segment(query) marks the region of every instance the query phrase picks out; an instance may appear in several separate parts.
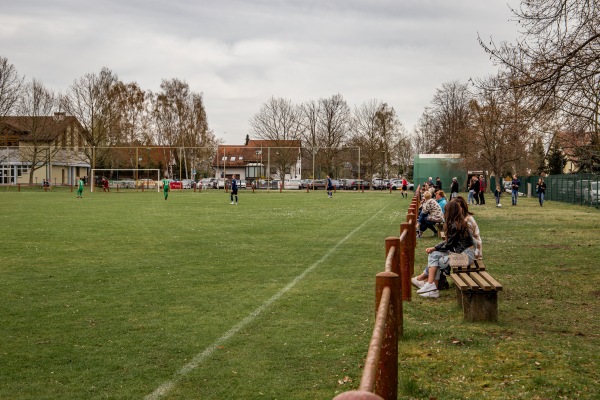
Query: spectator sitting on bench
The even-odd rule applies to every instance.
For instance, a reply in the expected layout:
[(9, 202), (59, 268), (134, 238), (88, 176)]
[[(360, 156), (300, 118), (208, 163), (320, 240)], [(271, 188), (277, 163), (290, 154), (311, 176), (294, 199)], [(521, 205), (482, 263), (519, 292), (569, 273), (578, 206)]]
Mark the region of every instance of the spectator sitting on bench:
[(469, 230), (461, 205), (456, 201), (451, 201), (446, 206), (445, 220), (446, 222), (445, 226), (446, 240), (441, 242), (434, 247), (429, 247), (424, 250), (429, 254), (427, 266), (422, 274), (411, 279), (411, 283), (418, 288), (417, 293), (424, 297), (431, 297), (435, 298), (439, 297), (439, 291), (437, 285), (441, 275), (442, 269), (446, 269), (449, 265), (449, 252), (468, 254), (467, 255), (471, 264), (474, 259), (474, 240)]
[(482, 255), (482, 240), (480, 234), (479, 228), (473, 216), (474, 214), (469, 211), (467, 202), (462, 196), (458, 196), (455, 200), (460, 204), (468, 226), (470, 234), (473, 236), (475, 249), (475, 259), (479, 260), (483, 258)]
[(445, 212), (445, 206), (447, 203), (447, 199), (446, 199), (444, 191), (440, 189), (441, 190), (436, 191), (435, 194), (435, 199), (436, 201), (440, 206), (442, 210), (442, 212)]
[(434, 237), (438, 234), (435, 225), (437, 223), (443, 223), (444, 219), (444, 215), (441, 207), (432, 197), (431, 192), (426, 190), (423, 194), (424, 201), (421, 206), (421, 211), (418, 220), (418, 228), (417, 237), (422, 237), (423, 232), (429, 228), (434, 232)]

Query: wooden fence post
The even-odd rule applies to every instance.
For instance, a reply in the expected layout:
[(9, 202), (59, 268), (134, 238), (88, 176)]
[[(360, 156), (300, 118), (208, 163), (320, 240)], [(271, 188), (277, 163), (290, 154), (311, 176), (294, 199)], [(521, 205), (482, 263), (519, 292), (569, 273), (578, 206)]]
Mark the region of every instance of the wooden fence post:
[(411, 225), (409, 222), (401, 223), (401, 237), (404, 232), (405, 237), (400, 242), (400, 271), (402, 291), (402, 301), (411, 301), (412, 293), (410, 285), (410, 280), (412, 276), (410, 261), (411, 261), (410, 254), (410, 249), (412, 245), (412, 241), (410, 236), (411, 228), (410, 230)]
[(399, 302), (400, 293), (398, 293), (399, 283), (399, 275), (389, 272), (382, 272), (377, 274), (376, 279), (376, 315), (378, 310), (384, 288), (388, 286), (391, 290), (391, 294), (383, 342), (380, 355), (378, 373), (375, 389), (376, 394), (387, 400), (397, 399), (398, 379), (398, 324), (397, 320), (399, 311), (397, 305)]
[[(394, 237), (389, 237), (385, 239), (386, 257), (392, 247), (395, 247), (395, 251), (392, 259), (391, 272), (395, 273), (399, 278), (397, 282), (398, 287), (395, 289), (397, 294), (397, 303), (396, 305), (398, 312), (397, 322), (398, 326), (398, 336), (403, 337), (403, 307), (402, 302), (404, 295), (404, 278), (401, 272), (401, 247), (400, 238)], [(410, 287), (408, 287), (408, 291), (410, 294)]]

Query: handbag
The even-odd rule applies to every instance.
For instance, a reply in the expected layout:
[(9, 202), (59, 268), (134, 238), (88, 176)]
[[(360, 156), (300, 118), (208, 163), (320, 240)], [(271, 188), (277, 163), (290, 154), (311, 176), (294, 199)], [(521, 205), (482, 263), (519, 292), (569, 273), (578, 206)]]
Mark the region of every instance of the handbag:
[(452, 267), (461, 267), (465, 268), (469, 266), (470, 262), (468, 255), (464, 253), (456, 253), (450, 252), (449, 255), (449, 265)]

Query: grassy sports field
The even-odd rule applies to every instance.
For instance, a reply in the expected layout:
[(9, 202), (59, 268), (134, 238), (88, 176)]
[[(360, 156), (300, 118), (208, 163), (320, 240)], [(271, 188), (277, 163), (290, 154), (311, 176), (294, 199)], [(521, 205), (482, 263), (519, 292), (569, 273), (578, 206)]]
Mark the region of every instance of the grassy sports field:
[[(0, 188), (0, 286), (1, 294), (0, 399), (327, 399), (357, 387), (373, 326), (375, 274), (383, 269), (385, 236), (396, 236), (410, 200), (387, 192), (337, 192), (330, 201), (324, 192), (240, 192), (240, 205), (230, 205), (228, 195), (219, 190), (172, 192), (167, 201), (157, 192), (85, 193), (81, 200), (68, 190), (14, 192)], [(490, 205), (472, 208), (482, 231), (485, 265), (506, 289), (499, 293), (499, 322), (495, 324), (464, 324), (453, 291), (442, 292), (440, 299), (424, 299), (413, 293), (413, 301), (405, 304), (405, 337), (400, 344), (400, 398), (593, 399), (600, 397), (599, 326), (600, 275), (597, 268), (600, 211), (551, 201), (540, 208), (534, 199), (524, 199), (514, 208), (507, 197), (501, 210)], [(436, 242), (429, 231), (418, 243), (418, 273), (426, 261), (423, 248)]]

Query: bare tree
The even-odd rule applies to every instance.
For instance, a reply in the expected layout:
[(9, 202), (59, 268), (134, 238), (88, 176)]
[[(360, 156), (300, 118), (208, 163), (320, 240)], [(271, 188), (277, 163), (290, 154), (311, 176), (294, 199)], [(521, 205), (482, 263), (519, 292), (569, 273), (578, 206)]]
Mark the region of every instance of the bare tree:
[[(522, 1), (520, 7), (512, 10), (515, 19), (521, 27), (522, 37), (515, 43), (502, 42), (498, 45), (491, 39), (489, 43), (480, 37), (479, 42), (495, 63), (515, 77), (511, 80), (495, 82), (506, 86), (512, 86), (527, 90), (528, 106), (538, 111), (547, 111), (550, 107), (558, 112), (557, 117), (564, 128), (579, 136), (583, 133), (588, 136), (587, 143), (577, 145), (582, 153), (588, 154), (589, 158), (600, 158), (600, 142), (599, 138), (600, 118), (599, 98), (600, 86), (600, 5), (597, 1), (581, 0), (542, 0), (538, 1)], [(482, 86), (489, 82), (478, 81), (478, 85)], [(574, 138), (571, 143), (582, 143)]]
[(21, 96), (24, 83), (24, 78), (19, 75), (14, 65), (10, 64), (7, 58), (0, 57), (0, 123), (2, 122), (2, 118), (8, 115), (10, 115)]
[(315, 166), (315, 160), (318, 152), (319, 134), (319, 117), (321, 113), (321, 103), (314, 100), (310, 100), (300, 106), (299, 112), (300, 114), (301, 137), (305, 151), (306, 158), (310, 159), (313, 170)]
[(271, 162), (276, 168), (282, 181), (285, 179), (285, 175), (289, 168), (296, 163), (300, 151), (300, 147), (290, 146), (290, 144), (295, 142), (299, 144), (302, 136), (302, 128), (301, 109), (293, 104), (287, 99), (271, 97), (250, 120), (250, 128), (252, 133), (258, 138), (271, 141), (275, 148), (270, 154)]
[[(24, 79), (18, 73), (15, 67), (9, 63), (7, 58), (0, 57), (0, 145), (7, 146), (12, 145), (19, 141), (15, 138), (8, 138), (9, 130), (4, 128), (4, 118), (9, 115), (15, 111), (15, 107), (22, 93)], [(8, 148), (0, 151), (0, 162), (4, 162), (11, 157), (11, 152)]]
[(401, 130), (404, 128), (402, 124), (399, 120), (393, 107), (389, 107), (386, 103), (382, 103), (379, 107), (375, 115), (376, 119), (376, 124), (377, 130), (381, 139), (383, 156), (381, 170), (381, 177), (389, 178), (390, 168), (392, 161), (395, 146), (399, 139)]
[(419, 153), (451, 153), (460, 154), (465, 152), (468, 144), (469, 115), (470, 111), (469, 104), (472, 97), (467, 85), (456, 81), (448, 83), (444, 83), (441, 88), (437, 89), (430, 106), (424, 112), (418, 124), (415, 137)]
[(350, 108), (341, 94), (337, 94), (329, 98), (319, 99), (320, 107), (318, 137), (318, 145), (320, 149), (318, 156), (318, 164), (324, 167), (328, 174), (333, 175), (337, 163), (339, 162), (338, 155), (342, 152), (342, 148), (348, 138), (350, 129), (351, 115)]
[(377, 114), (383, 104), (380, 101), (373, 99), (355, 108), (352, 123), (352, 134), (348, 141), (348, 145), (361, 148), (361, 167), (365, 168), (362, 175), (370, 178), (377, 173), (382, 162), (382, 153), (384, 148), (378, 125), (378, 118)]
[[(526, 106), (526, 97), (523, 89), (514, 88), (502, 91), (490, 89), (481, 89), (474, 99), (470, 102), (471, 116), (470, 142), (467, 150), (462, 155), (467, 169), (483, 169), (489, 171), (497, 177), (507, 173), (526, 173), (529, 166), (527, 162), (530, 148), (538, 137), (531, 127), (533, 119)], [(497, 83), (489, 82), (487, 86), (494, 87)], [(494, 80), (502, 79), (499, 77), (487, 78)]]
[(175, 167), (179, 170), (179, 165), (183, 166), (178, 175), (189, 177), (198, 162), (212, 154), (216, 143), (213, 133), (209, 129), (202, 94), (192, 92), (188, 84), (178, 79), (163, 80), (161, 84), (161, 91), (156, 95), (153, 110), (153, 114), (156, 125), (158, 143), (170, 147), (179, 147), (179, 151), (167, 150), (170, 154), (165, 154), (166, 158), (173, 159)]
[(118, 115), (112, 102), (113, 87), (118, 81), (118, 77), (107, 68), (103, 68), (98, 75), (90, 73), (74, 81), (65, 94), (61, 99), (61, 106), (68, 114), (77, 118), (84, 128), (83, 134), (86, 146), (84, 150), (92, 169), (96, 168), (97, 163), (103, 163), (109, 153), (106, 147), (110, 142), (109, 138), (117, 125)]
[[(47, 165), (52, 157), (59, 151), (60, 146), (51, 147), (50, 144), (56, 139), (55, 135), (60, 132), (56, 129), (56, 122), (52, 115), (56, 108), (57, 104), (57, 98), (53, 92), (45, 88), (42, 83), (34, 79), (31, 83), (27, 84), (24, 91), (23, 96), (20, 100), (17, 108), (21, 123), (21, 127), (26, 133), (20, 140), (25, 143), (19, 147), (21, 159), (29, 163), (31, 167), (29, 170), (29, 184), (33, 184), (35, 171)], [(67, 140), (63, 140), (63, 145)]]

